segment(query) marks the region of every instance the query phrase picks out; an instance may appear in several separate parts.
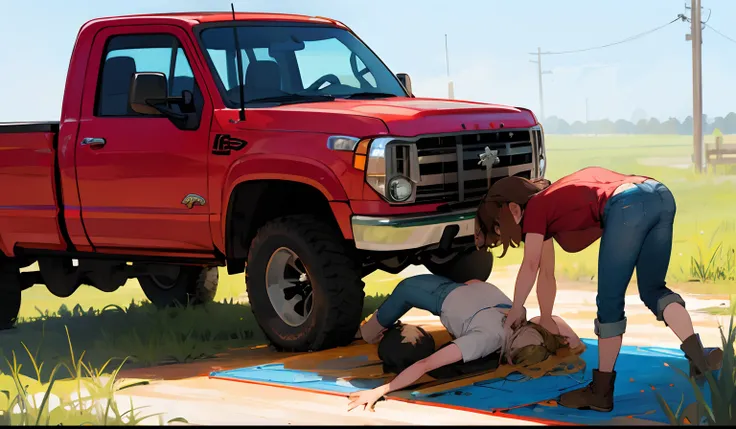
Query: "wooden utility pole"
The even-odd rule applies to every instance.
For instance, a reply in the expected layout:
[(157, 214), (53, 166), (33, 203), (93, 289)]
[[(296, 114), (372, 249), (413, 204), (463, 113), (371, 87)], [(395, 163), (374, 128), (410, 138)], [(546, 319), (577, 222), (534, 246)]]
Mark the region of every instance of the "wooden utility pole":
[(693, 161), (697, 172), (703, 172), (704, 168), (703, 125), (702, 81), (702, 35), (701, 12), (701, 0), (691, 0), (691, 33), (688, 38), (692, 44), (693, 94)]

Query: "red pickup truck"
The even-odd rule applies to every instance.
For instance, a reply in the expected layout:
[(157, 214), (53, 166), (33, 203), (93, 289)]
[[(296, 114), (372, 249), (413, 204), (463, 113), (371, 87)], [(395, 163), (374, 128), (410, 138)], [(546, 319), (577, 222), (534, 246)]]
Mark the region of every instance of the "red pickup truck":
[[(247, 294), (257, 321), (273, 345), (286, 350), (316, 350), (350, 343), (359, 326), (364, 295), (362, 278), (378, 269), (396, 274), (412, 263), (459, 281), (490, 276), (493, 255), (475, 250), (473, 236), (474, 212), (489, 183), (509, 175), (536, 177), (545, 175), (544, 131), (529, 109), (474, 102), (415, 98), (408, 74), (395, 75), (346, 25), (329, 18), (279, 14), (175, 13), (113, 17), (91, 20), (80, 29), (70, 61), (60, 122), (0, 124), (0, 328), (10, 328), (17, 318), (22, 290), (38, 283), (58, 297), (68, 297), (82, 284), (112, 292), (135, 277), (148, 298), (158, 306), (212, 301), (221, 265), (231, 274), (246, 272)], [(36, 263), (39, 271), (20, 271)]]

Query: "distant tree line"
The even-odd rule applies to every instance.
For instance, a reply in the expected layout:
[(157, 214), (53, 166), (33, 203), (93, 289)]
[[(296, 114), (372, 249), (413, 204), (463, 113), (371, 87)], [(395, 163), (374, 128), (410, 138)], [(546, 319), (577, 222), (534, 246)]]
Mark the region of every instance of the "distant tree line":
[[(642, 119), (635, 123), (627, 120), (621, 119), (614, 122), (608, 119), (589, 121), (585, 122), (577, 121), (570, 123), (554, 115), (545, 119), (542, 123), (545, 133), (558, 134), (674, 134), (691, 135), (693, 131), (693, 118), (689, 115), (682, 123), (676, 118), (670, 118), (665, 121), (660, 121), (656, 118)], [(712, 134), (716, 129), (725, 134), (736, 134), (736, 113), (732, 112), (723, 117), (717, 117), (711, 121), (705, 114), (703, 118), (704, 134)]]

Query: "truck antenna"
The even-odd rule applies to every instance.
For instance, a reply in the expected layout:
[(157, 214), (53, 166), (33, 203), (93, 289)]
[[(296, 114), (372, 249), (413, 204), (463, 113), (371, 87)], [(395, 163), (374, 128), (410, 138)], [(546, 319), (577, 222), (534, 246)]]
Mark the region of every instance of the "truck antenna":
[[(237, 62), (239, 92), (240, 102), (239, 121), (245, 121), (245, 112), (244, 91), (242, 55), (240, 48), (239, 43), (237, 32), (237, 26), (233, 25), (234, 46), (235, 46)], [(233, 3), (231, 3), (232, 17), (234, 22), (236, 21), (236, 17)]]

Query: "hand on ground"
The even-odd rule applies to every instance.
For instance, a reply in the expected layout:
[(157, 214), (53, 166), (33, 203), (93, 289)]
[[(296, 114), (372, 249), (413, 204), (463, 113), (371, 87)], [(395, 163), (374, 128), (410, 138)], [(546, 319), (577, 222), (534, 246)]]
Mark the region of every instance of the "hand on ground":
[(360, 405), (364, 405), (364, 410), (368, 409), (369, 411), (374, 412), (375, 410), (375, 403), (382, 398), (383, 395), (375, 389), (371, 390), (367, 390), (351, 393), (348, 397), (350, 401), (348, 405), (348, 411), (351, 411)]

